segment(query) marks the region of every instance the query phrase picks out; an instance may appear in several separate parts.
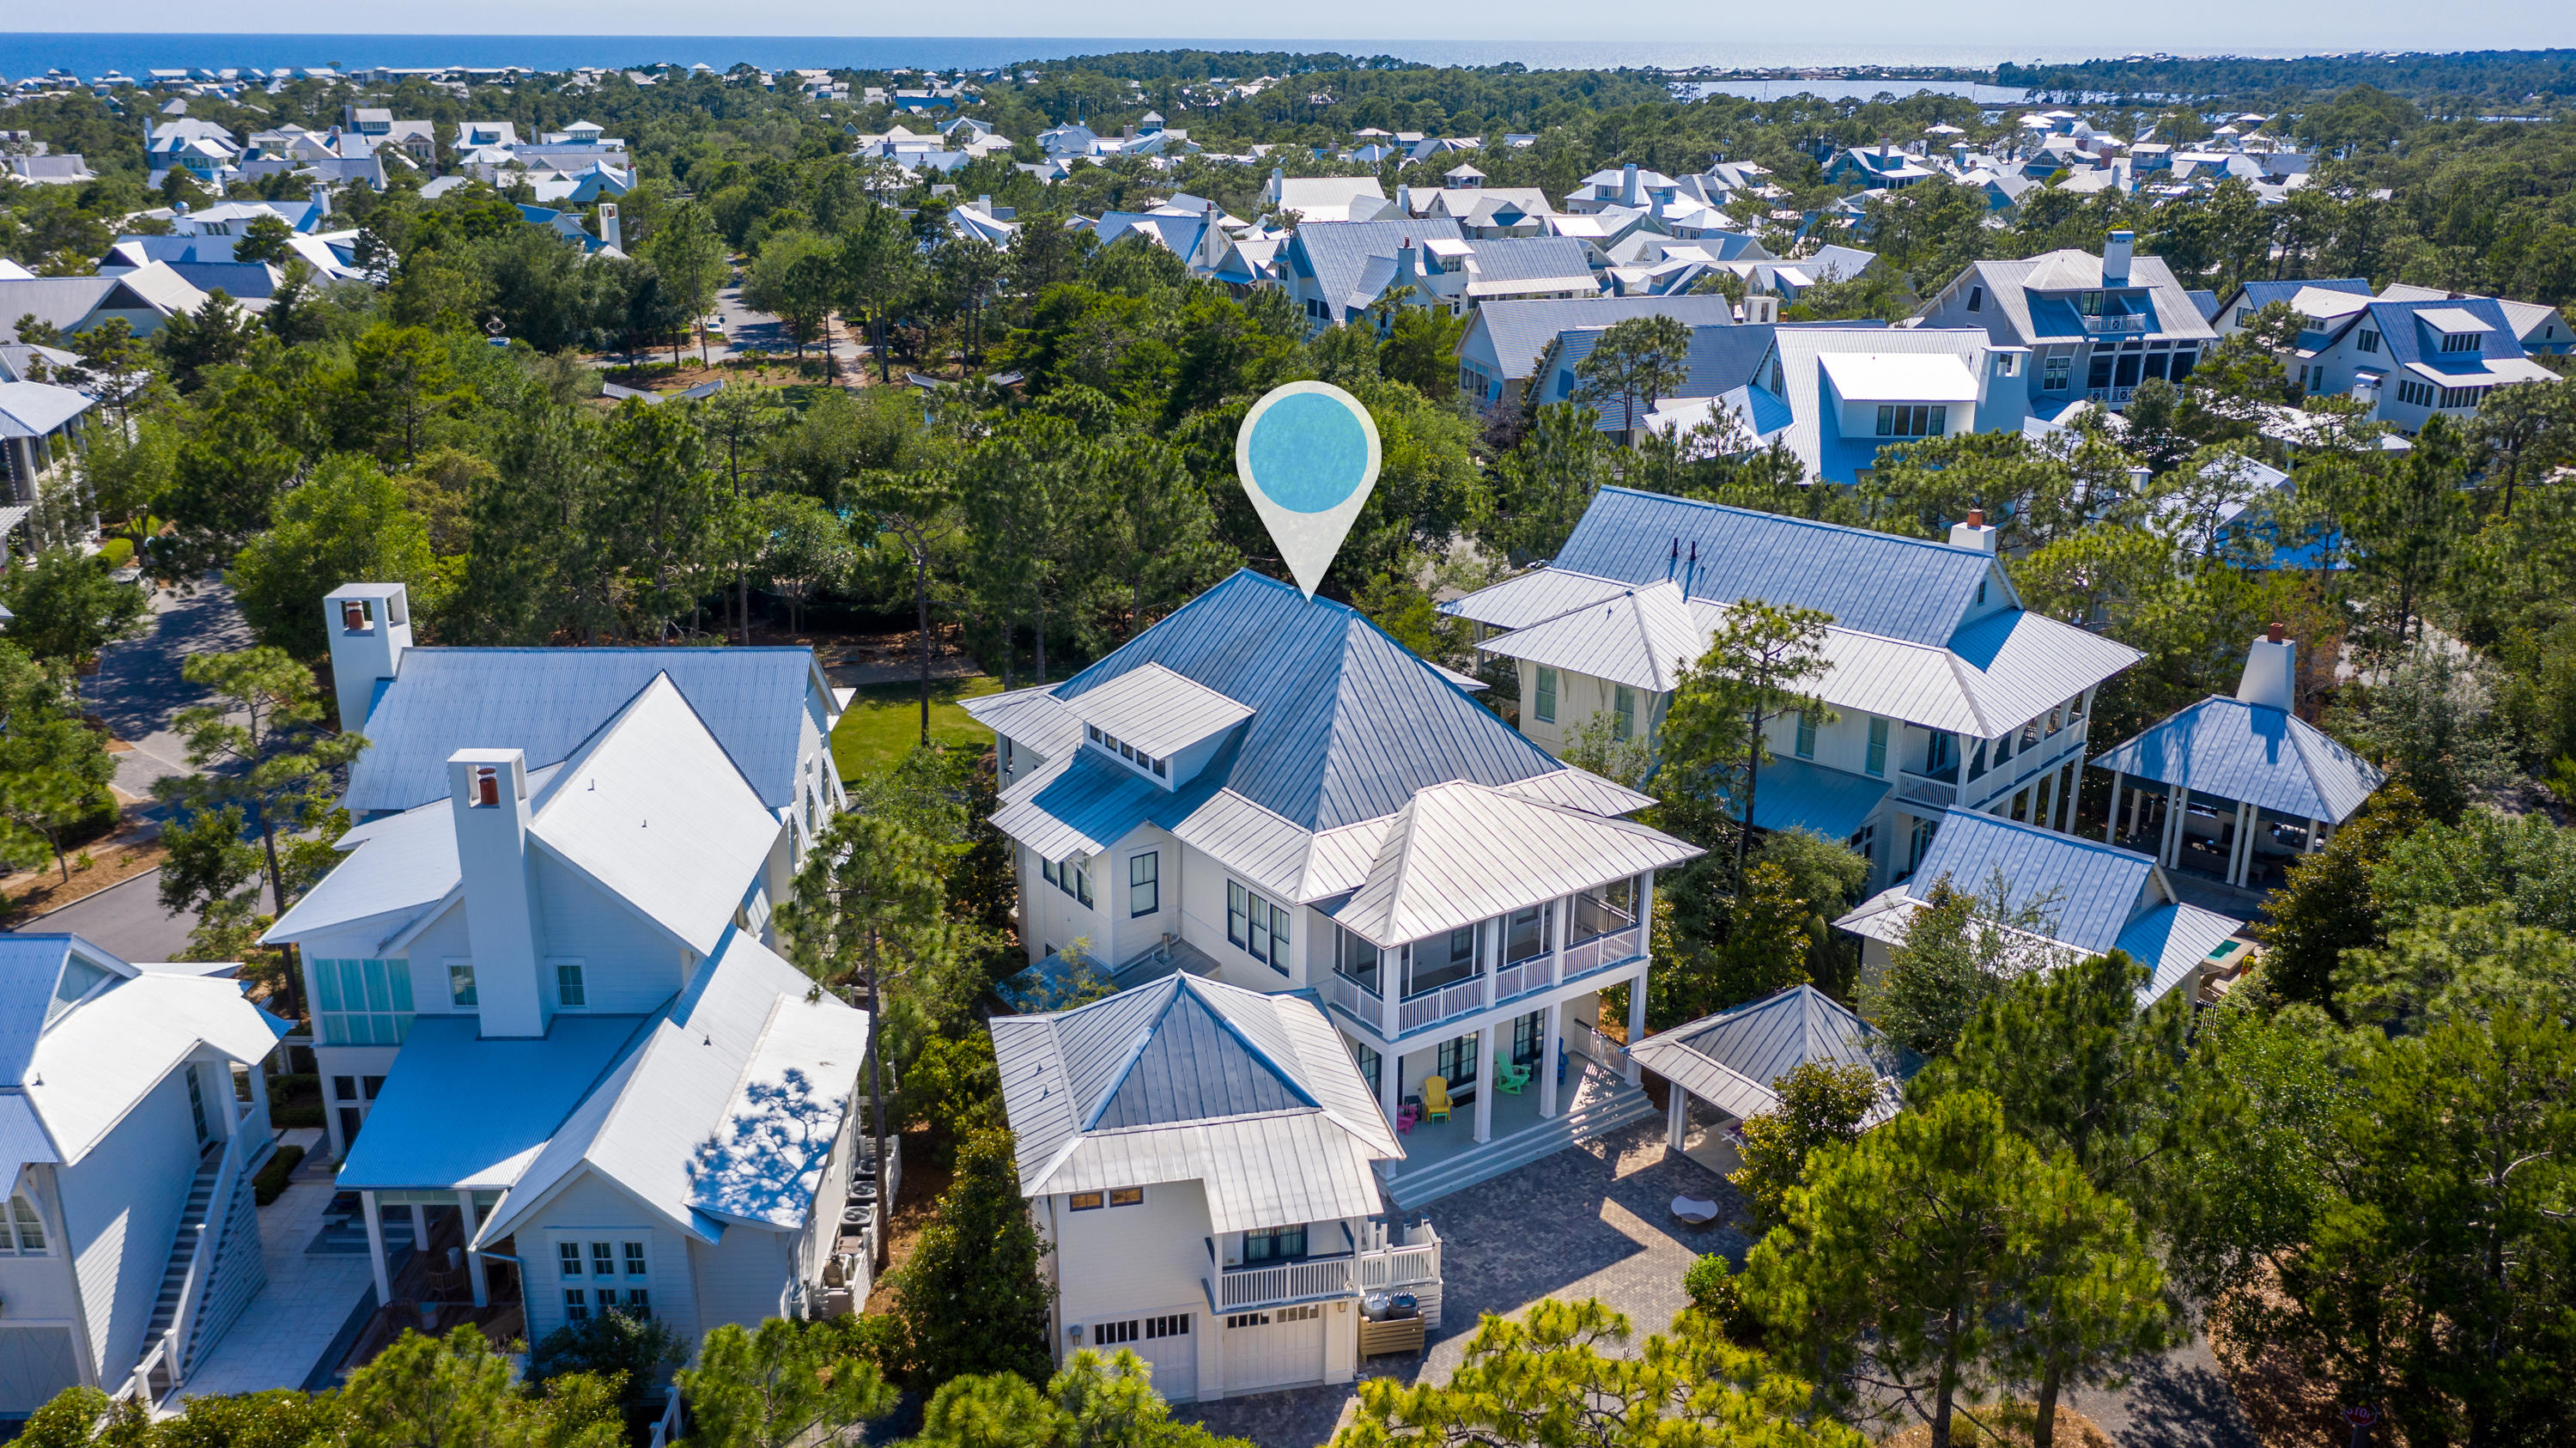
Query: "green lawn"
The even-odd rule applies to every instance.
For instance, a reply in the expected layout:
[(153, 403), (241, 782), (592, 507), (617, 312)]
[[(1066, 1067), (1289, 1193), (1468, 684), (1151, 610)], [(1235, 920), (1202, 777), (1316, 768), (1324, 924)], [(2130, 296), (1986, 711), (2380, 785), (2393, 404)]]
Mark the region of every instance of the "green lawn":
[[(908, 682), (859, 687), (832, 736), (833, 755), (844, 781), (881, 772), (896, 764), (919, 740), (919, 685)], [(983, 746), (990, 742), (990, 732), (973, 721), (959, 704), (962, 699), (1000, 692), (999, 680), (981, 676), (933, 681), (930, 728), (933, 741), (953, 745)]]

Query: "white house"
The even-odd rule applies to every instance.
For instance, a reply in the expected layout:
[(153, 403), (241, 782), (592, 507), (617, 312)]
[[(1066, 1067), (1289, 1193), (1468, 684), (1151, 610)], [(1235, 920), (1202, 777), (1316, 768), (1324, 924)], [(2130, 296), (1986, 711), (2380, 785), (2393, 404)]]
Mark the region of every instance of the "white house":
[(0, 1158), (10, 1183), (0, 1203), (0, 1422), (22, 1418), (67, 1387), (86, 1385), (157, 1401), (186, 1378), (266, 1281), (250, 1177), (273, 1148), (260, 1065), (285, 1027), (248, 1001), (230, 965), (127, 963), (74, 935), (0, 936)]
[(1406, 1155), (1326, 1012), (1295, 994), (1263, 992), (1178, 973), (1064, 1013), (997, 1017), (990, 1023), (1023, 1192), (1049, 1253), (1051, 1350), (1059, 1362), (1077, 1349), (1133, 1350), (1152, 1365), (1157, 1391), (1179, 1401), (1350, 1380), (1357, 1364), (1364, 1292), (1410, 1292), (1430, 1326), (1439, 1326), (1441, 1245), (1426, 1221), (1409, 1229), (1384, 1215), (1375, 1168)]
[(1729, 607), (1744, 598), (1831, 614), (1822, 675), (1809, 684), (1834, 713), (1830, 719), (1782, 718), (1765, 733), (1776, 759), (1757, 773), (1750, 817), (1759, 829), (1807, 828), (1867, 856), (1880, 883), (1914, 872), (1945, 815), (1957, 807), (2068, 829), (2095, 689), (2140, 656), (2130, 648), (2024, 609), (1994, 550), (1996, 531), (1976, 520), (1957, 526), (1947, 544), (1618, 488), (1603, 488), (1552, 563), (1440, 607), (1498, 632), (1477, 644), (1482, 652), (1518, 661), (1521, 731), (1556, 752), (1598, 719), (1614, 738), (1639, 738), (1650, 750), (1683, 671), (1703, 655)]
[(1997, 344), (2027, 349), (2032, 359), (2026, 381), (2032, 412), (2053, 418), (2074, 400), (2123, 408), (2137, 385), (2147, 377), (2179, 382), (2193, 371), (2217, 335), (2161, 258), (2134, 256), (2134, 236), (2126, 230), (2110, 232), (2100, 257), (2070, 248), (2023, 260), (1974, 262), (1953, 279), (1922, 312), (1922, 326), (1985, 330)]
[(806, 650), (411, 649), (400, 585), (349, 585), (327, 600), (343, 718), (363, 721), (372, 743), (351, 771), (346, 858), (266, 934), (298, 946), (304, 961), (342, 1186), (363, 1192), (381, 1302), (400, 1271), (383, 1231), (386, 1210), (409, 1207), (411, 1242), (458, 1241), (476, 1306), (490, 1300), (494, 1264), (508, 1265), (534, 1337), (603, 1308), (661, 1316), (691, 1339), (717, 1323), (758, 1321), (814, 1302), (840, 1257), (842, 1202), (858, 1147), (852, 1099), (864, 1056), (866, 1015), (827, 996), (808, 1001), (810, 982), (769, 948), (769, 916), (839, 789), (812, 752), (829, 729), (828, 694)]
[[(2565, 342), (2566, 327), (2553, 311), (2484, 297), (2405, 287), (2405, 298), (2373, 297), (2346, 281), (2300, 285), (2285, 299), (2301, 316), (2302, 328), (2281, 358), (2307, 395), (2353, 395), (2376, 403), (2376, 417), (2411, 434), (2436, 412), (2456, 417), (2473, 416), (2488, 390), (2517, 383), (2557, 381), (2557, 375), (2527, 354), (2524, 335)], [(2222, 331), (2238, 331), (2267, 297), (2248, 286), (2221, 316)]]
[[(1241, 571), (1069, 681), (970, 701), (970, 712), (997, 732), (1003, 787), (993, 825), (1018, 844), (1020, 927), (1037, 978), (1061, 978), (1075, 961), (1097, 962), (1121, 986), (1184, 970), (1264, 993), (1315, 991), (1388, 1120), (1407, 1127), (1405, 1162), (1380, 1166), (1394, 1200), (1407, 1208), (1648, 1112), (1619, 1049), (1596, 1031), (1602, 989), (1644, 981), (1650, 966), (1643, 925), (1657, 872), (1697, 855), (1695, 848), (1624, 818), (1647, 798), (1559, 762), (1351, 609)], [(1440, 1077), (1456, 1117), (1411, 1124), (1441, 1104), (1425, 1078)], [(1642, 1035), (1642, 990), (1631, 992), (1627, 1039)]]

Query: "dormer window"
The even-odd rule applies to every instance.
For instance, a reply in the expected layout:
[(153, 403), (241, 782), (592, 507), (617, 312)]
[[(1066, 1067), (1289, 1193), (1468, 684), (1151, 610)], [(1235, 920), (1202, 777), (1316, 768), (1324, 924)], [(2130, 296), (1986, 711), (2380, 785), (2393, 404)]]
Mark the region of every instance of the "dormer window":
[(1946, 406), (1938, 404), (1895, 405), (1879, 405), (1877, 409), (1877, 437), (1913, 438), (1941, 436), (1946, 433)]
[(2474, 353), (2480, 349), (2480, 337), (2473, 333), (2444, 335), (2441, 339), (2440, 351), (2445, 354)]

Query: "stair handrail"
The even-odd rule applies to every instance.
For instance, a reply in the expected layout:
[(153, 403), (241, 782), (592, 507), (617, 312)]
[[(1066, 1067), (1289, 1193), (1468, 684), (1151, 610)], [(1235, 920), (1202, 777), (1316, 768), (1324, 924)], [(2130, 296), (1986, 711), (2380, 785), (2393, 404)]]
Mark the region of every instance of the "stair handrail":
[(240, 1146), (243, 1136), (237, 1129), (227, 1139), (219, 1160), (213, 1189), (207, 1201), (205, 1220), (200, 1224), (169, 1331), (169, 1369), (174, 1390), (184, 1384), (188, 1363), (188, 1344), (203, 1286), (211, 1275), (223, 1228), (228, 1225), (230, 1201), (243, 1156)]

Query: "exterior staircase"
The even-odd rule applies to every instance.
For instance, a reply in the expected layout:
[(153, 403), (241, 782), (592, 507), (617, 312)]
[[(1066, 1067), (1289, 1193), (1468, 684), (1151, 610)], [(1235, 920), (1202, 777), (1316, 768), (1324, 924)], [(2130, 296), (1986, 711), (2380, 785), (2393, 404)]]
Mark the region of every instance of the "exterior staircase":
[(1613, 1089), (1558, 1116), (1419, 1169), (1390, 1176), (1380, 1165), (1381, 1184), (1398, 1211), (1411, 1212), (1434, 1200), (1549, 1156), (1574, 1144), (1660, 1114), (1642, 1089), (1621, 1082)]
[(200, 1238), (209, 1230), (213, 1195), (224, 1158), (220, 1150), (208, 1152), (193, 1180), (158, 1295), (143, 1338), (147, 1344), (157, 1340), (175, 1324), (186, 1291), (189, 1268)]

